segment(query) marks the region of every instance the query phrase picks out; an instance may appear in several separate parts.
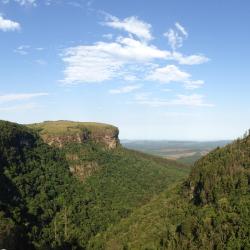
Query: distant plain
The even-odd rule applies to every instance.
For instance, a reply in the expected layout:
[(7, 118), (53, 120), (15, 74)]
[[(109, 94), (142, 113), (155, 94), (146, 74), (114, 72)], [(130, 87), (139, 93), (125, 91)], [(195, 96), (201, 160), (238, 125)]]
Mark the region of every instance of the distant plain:
[(203, 156), (207, 154), (214, 149), (218, 147), (222, 147), (232, 142), (228, 140), (212, 141), (183, 141), (161, 140), (121, 140), (122, 145), (127, 148), (137, 150), (142, 152), (151, 154), (178, 161), (185, 164), (192, 165), (195, 161), (199, 159)]

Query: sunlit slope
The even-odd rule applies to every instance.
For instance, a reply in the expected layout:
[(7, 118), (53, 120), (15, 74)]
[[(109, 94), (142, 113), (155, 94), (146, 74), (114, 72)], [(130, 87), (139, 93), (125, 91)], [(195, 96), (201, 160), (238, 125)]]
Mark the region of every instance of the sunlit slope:
[(144, 206), (134, 211), (131, 215), (112, 227), (106, 232), (97, 236), (92, 241), (89, 246), (90, 249), (205, 249), (250, 249), (250, 195), (249, 191), (250, 175), (250, 136), (243, 139), (238, 140), (223, 148), (215, 150), (197, 162), (193, 168), (190, 175), (184, 183), (169, 188), (156, 198)]

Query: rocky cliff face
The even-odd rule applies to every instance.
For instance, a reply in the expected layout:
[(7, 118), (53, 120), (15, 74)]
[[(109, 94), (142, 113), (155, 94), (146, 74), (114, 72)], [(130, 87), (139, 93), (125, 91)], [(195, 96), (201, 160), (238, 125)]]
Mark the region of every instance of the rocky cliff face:
[(53, 145), (59, 147), (63, 147), (65, 144), (70, 143), (83, 143), (92, 142), (100, 144), (104, 146), (105, 148), (110, 149), (115, 149), (119, 144), (118, 134), (118, 130), (113, 130), (115, 131), (104, 131), (100, 133), (93, 133), (84, 131), (71, 135), (53, 135), (45, 134), (41, 135), (44, 141), (50, 145)]
[(37, 130), (45, 142), (49, 144), (49, 145), (53, 145), (58, 147), (62, 147), (69, 143), (78, 143), (83, 144), (89, 142), (97, 143), (103, 146), (108, 149), (114, 149), (120, 144), (118, 134), (119, 136), (119, 132), (118, 128), (110, 125), (97, 123), (84, 123), (80, 122), (60, 121), (56, 121), (54, 122), (47, 122), (36, 124), (28, 125), (31, 127), (37, 129)]
[[(93, 151), (99, 150), (99, 146), (105, 149), (112, 150), (118, 147), (120, 144), (118, 136), (119, 135), (119, 131), (117, 127), (106, 124), (96, 123), (89, 123), (66, 121), (48, 121), (46, 122), (28, 125), (32, 129), (37, 131), (42, 138), (44, 142), (50, 145), (58, 147), (63, 149), (66, 154), (66, 158), (70, 167), (70, 171), (78, 178), (83, 181), (101, 168), (100, 164), (98, 162), (98, 155), (92, 155), (96, 153), (91, 152)], [(90, 143), (98, 145), (97, 148)], [(78, 145), (71, 145), (76, 144)]]

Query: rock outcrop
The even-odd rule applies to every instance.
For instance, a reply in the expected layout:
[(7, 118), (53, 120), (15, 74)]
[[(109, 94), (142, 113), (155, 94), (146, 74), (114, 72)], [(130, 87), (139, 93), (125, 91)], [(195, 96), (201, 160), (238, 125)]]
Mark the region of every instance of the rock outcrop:
[(61, 148), (66, 144), (71, 143), (85, 143), (90, 142), (97, 143), (103, 146), (108, 149), (114, 149), (120, 144), (118, 134), (119, 136), (119, 131), (117, 127), (111, 125), (99, 123), (86, 123), (82, 122), (60, 121), (48, 121), (46, 122), (29, 125), (29, 127), (36, 129), (39, 133), (45, 142), (49, 144), (49, 145), (53, 145)]

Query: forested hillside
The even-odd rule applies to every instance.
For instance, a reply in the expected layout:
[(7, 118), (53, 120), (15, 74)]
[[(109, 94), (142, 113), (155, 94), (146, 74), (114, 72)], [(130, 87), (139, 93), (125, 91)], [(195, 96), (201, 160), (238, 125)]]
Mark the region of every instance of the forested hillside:
[(250, 148), (250, 135), (243, 139), (239, 139), (224, 148), (218, 148), (197, 162), (193, 168), (190, 175), (185, 182), (175, 185), (167, 190), (147, 204), (136, 210), (127, 218), (112, 227), (105, 233), (97, 236), (92, 242), (93, 249), (202, 249), (250, 249)]
[(174, 162), (124, 149), (116, 143), (116, 147), (108, 147), (114, 138), (108, 126), (108, 135), (103, 141), (99, 132), (95, 130), (93, 137), (92, 130), (80, 129), (86, 136), (79, 140), (79, 130), (72, 129), (68, 134), (63, 132), (63, 137), (45, 132), (51, 143), (56, 137), (56, 143), (50, 146), (42, 140), (38, 134), (43, 131), (37, 127), (33, 128), (8, 122), (0, 121), (0, 128), (0, 248), (13, 249), (85, 249), (91, 247), (89, 243), (97, 234), (105, 231), (112, 225), (127, 217), (137, 208), (146, 203), (165, 189), (171, 184), (187, 175), (188, 169), (184, 166)]

